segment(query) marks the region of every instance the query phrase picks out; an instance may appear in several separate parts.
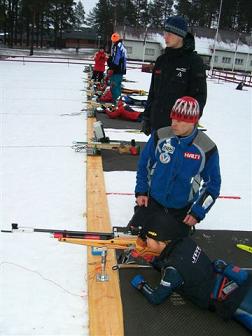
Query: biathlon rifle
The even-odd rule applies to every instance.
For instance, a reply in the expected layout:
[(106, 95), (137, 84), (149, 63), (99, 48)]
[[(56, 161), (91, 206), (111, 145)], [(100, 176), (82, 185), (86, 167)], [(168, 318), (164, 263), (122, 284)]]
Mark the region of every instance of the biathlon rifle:
[(75, 231), (52, 229), (45, 229), (26, 227), (19, 227), (17, 223), (12, 223), (11, 230), (1, 230), (1, 232), (6, 233), (13, 233), (18, 232), (25, 233), (25, 232), (29, 233), (36, 232), (45, 233), (49, 233), (53, 235), (53, 237), (57, 239), (61, 242), (88, 246), (109, 249), (131, 250), (135, 249), (139, 256), (152, 255), (156, 255), (156, 254), (147, 249), (145, 242), (137, 236), (141, 228), (133, 228), (131, 229), (119, 227), (113, 227), (113, 232), (101, 232), (79, 231)]
[(140, 147), (136, 144), (134, 139), (133, 139), (129, 142), (110, 141), (106, 143), (95, 141), (86, 142), (82, 142), (74, 141), (72, 147), (76, 152), (86, 151), (87, 155), (100, 155), (102, 149), (106, 149), (115, 151), (121, 154), (139, 155), (140, 151)]
[(97, 121), (93, 123), (94, 138), (91, 141), (87, 142), (74, 141), (72, 148), (77, 152), (84, 150), (86, 151), (88, 155), (97, 155), (101, 154), (101, 149), (107, 149), (116, 151), (120, 154), (124, 154), (139, 155), (140, 151), (140, 146), (137, 145), (134, 139), (131, 140), (131, 142), (116, 141), (112, 141), (106, 136), (105, 131), (103, 125), (101, 121)]
[(106, 102), (100, 102), (92, 100), (89, 100), (81, 102), (84, 103), (93, 107), (98, 107), (102, 106), (107, 107), (115, 106), (115, 104), (111, 102), (112, 103)]

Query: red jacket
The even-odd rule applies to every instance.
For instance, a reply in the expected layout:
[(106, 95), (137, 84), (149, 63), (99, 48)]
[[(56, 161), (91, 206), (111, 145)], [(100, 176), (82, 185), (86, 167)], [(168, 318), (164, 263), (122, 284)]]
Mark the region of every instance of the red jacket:
[(98, 51), (95, 55), (94, 59), (95, 61), (94, 69), (95, 71), (99, 71), (104, 72), (105, 70), (105, 65), (107, 58), (106, 53), (103, 51)]

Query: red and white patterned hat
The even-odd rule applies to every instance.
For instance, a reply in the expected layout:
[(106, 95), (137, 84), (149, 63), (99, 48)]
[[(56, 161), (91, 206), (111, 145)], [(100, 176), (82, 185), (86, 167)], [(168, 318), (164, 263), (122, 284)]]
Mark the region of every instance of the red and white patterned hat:
[(199, 105), (197, 100), (192, 97), (188, 96), (183, 96), (185, 97), (178, 98), (173, 107), (170, 115), (171, 119), (173, 119), (190, 123), (197, 123), (199, 119), (200, 115), (200, 110)]

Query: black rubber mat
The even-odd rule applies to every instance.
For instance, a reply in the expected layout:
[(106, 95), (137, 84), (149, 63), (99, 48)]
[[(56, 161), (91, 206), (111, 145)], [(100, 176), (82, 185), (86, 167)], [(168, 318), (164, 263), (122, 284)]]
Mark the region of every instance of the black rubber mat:
[[(118, 152), (109, 150), (101, 150), (102, 155), (103, 169), (105, 171), (136, 171), (139, 157), (139, 155), (136, 156), (128, 154), (119, 154)], [(141, 142), (137, 142), (137, 145), (140, 146), (140, 150), (141, 152), (143, 148), (145, 144), (146, 143)]]
[(165, 336), (169, 335), (174, 336), (242, 336), (251, 335), (250, 332), (233, 320), (226, 322), (224, 321), (214, 313), (200, 309), (189, 302), (182, 299), (178, 294), (174, 294), (164, 303), (157, 306), (153, 306), (139, 293), (129, 284), (130, 280), (137, 274), (141, 274), (154, 286), (158, 283), (159, 275), (157, 272), (145, 270), (138, 271), (134, 270), (120, 270), (120, 282), (122, 297), (124, 325), (124, 336)]
[(96, 115), (96, 119), (99, 121), (101, 121), (104, 127), (105, 128), (124, 129), (135, 129), (140, 130), (141, 128), (141, 123), (139, 122), (128, 121), (120, 119), (111, 119), (104, 113), (97, 112)]
[[(135, 156), (126, 154), (120, 154), (115, 151), (107, 150), (102, 150), (103, 168), (104, 171), (136, 171), (138, 162), (139, 156)], [(102, 122), (104, 127), (105, 128), (123, 129), (136, 129), (140, 131), (141, 123), (122, 120), (120, 119), (109, 119), (105, 113), (96, 113), (96, 119)], [(140, 150), (142, 150), (145, 144), (144, 142), (136, 142), (140, 146)], [(134, 133), (132, 133), (132, 139), (134, 139)], [(107, 130), (105, 129), (105, 134)]]
[(226, 260), (230, 263), (236, 264), (241, 267), (248, 268), (252, 268), (252, 254), (242, 250), (236, 247), (236, 244), (244, 244), (252, 246), (252, 231), (242, 231), (212, 230), (196, 230), (195, 234), (192, 237), (198, 244), (203, 247), (211, 259), (219, 258), (220, 257)]
[[(167, 301), (160, 305), (154, 306), (147, 302), (147, 300), (130, 285), (130, 280), (137, 274), (141, 274), (154, 286), (160, 281), (160, 273), (154, 270), (138, 269), (119, 270), (120, 280), (121, 294), (123, 306), (124, 326), (125, 336), (137, 336), (141, 335), (156, 336), (182, 336), (186, 335), (191, 336), (243, 336), (251, 334), (245, 328), (234, 321), (225, 322), (213, 312), (202, 310), (191, 303), (185, 300), (177, 294), (173, 294)], [(193, 237), (198, 243), (208, 254), (213, 259), (221, 257), (227, 261), (243, 267), (252, 267), (252, 255), (246, 252), (240, 250), (235, 247), (236, 242), (252, 244), (252, 232), (214, 231), (198, 230)]]

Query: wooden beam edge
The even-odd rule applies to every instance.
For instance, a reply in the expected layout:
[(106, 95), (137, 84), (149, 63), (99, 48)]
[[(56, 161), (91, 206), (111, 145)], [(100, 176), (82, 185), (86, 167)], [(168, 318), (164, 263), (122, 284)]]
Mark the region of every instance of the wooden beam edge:
[[(90, 336), (124, 336), (123, 319), (123, 314), (120, 290), (119, 281), (119, 276), (118, 271), (113, 271), (112, 267), (116, 262), (115, 251), (109, 249), (107, 256), (106, 273), (110, 280), (106, 282), (97, 282), (96, 278), (96, 274), (101, 272), (101, 257), (92, 255), (91, 248), (88, 248), (88, 257), (87, 255), (88, 264), (87, 268), (88, 272), (88, 292), (89, 314), (89, 332)], [(109, 232), (112, 230), (109, 217), (109, 212), (106, 193), (102, 162), (101, 156), (87, 156), (87, 229), (90, 231), (100, 231)], [(93, 136), (93, 123), (96, 118), (88, 118), (88, 140)]]

